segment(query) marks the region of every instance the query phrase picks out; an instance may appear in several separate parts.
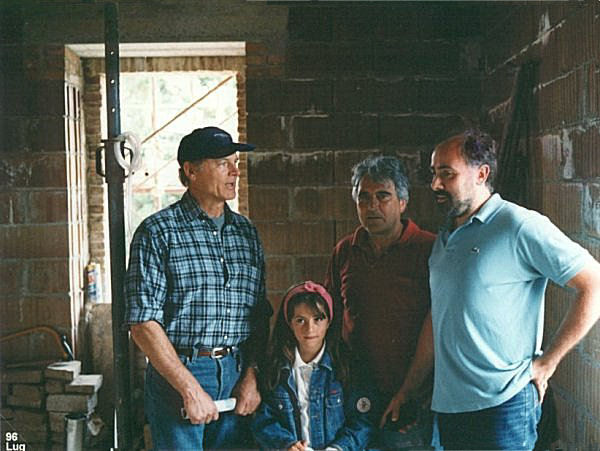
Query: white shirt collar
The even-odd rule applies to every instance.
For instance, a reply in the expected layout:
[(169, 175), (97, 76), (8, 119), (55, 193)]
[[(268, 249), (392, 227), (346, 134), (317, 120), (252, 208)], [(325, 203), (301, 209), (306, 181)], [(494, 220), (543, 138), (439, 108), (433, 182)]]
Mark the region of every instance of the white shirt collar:
[(297, 346), (295, 349), (295, 357), (293, 365), (294, 370), (304, 366), (309, 366), (316, 367), (322, 358), (326, 347), (324, 342), (319, 352), (314, 359), (309, 362), (304, 362), (301, 357)]

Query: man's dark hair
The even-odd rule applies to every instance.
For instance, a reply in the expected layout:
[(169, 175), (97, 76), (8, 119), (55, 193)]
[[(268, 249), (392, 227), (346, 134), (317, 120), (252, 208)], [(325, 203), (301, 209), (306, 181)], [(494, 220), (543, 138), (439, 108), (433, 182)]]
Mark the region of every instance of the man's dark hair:
[(493, 138), (488, 134), (479, 130), (473, 129), (469, 129), (463, 133), (463, 142), (460, 148), (462, 154), (468, 164), (472, 166), (480, 166), (485, 164), (489, 166), (490, 170), (486, 183), (487, 186), (493, 193), (494, 189), (493, 185), (497, 172), (497, 145)]

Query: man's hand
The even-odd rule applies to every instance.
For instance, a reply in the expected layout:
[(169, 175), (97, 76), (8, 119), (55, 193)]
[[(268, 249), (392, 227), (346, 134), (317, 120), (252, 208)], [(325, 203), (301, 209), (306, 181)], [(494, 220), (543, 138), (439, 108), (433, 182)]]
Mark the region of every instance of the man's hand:
[(399, 390), (389, 403), (381, 418), (379, 426), (381, 430), (386, 423), (389, 415), (391, 415), (391, 421), (394, 422), (398, 421), (399, 415), (400, 410), (402, 406), (406, 404), (407, 398), (403, 390)]
[(532, 381), (536, 387), (539, 396), (540, 404), (541, 404), (544, 398), (546, 391), (548, 387), (548, 381), (555, 371), (556, 367), (551, 365), (546, 364), (543, 356), (534, 360), (532, 364)]
[(219, 414), (216, 406), (212, 398), (198, 385), (198, 388), (192, 390), (183, 397), (184, 405), (189, 421), (193, 424), (206, 424), (218, 420)]
[(290, 447), (289, 446), (288, 451), (305, 451), (306, 447), (306, 440), (302, 440), (295, 443)]
[(244, 416), (254, 413), (260, 404), (261, 400), (256, 377), (256, 370), (251, 367), (246, 369), (244, 374), (237, 383), (232, 392), (232, 396), (236, 398), (237, 402), (235, 410), (236, 414)]

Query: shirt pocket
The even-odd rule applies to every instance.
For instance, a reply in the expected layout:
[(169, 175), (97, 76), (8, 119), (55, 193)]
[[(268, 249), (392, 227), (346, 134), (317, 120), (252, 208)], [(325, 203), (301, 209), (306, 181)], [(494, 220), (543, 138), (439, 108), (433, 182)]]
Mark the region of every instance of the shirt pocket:
[(240, 300), (243, 305), (250, 307), (254, 306), (257, 302), (260, 290), (262, 270), (252, 265), (243, 263), (234, 263), (229, 266), (229, 281), (228, 279), (229, 288), (236, 296)]
[(330, 389), (325, 398), (326, 419), (328, 427), (328, 430), (336, 430), (343, 426), (344, 422), (344, 406), (343, 393), (341, 389)]

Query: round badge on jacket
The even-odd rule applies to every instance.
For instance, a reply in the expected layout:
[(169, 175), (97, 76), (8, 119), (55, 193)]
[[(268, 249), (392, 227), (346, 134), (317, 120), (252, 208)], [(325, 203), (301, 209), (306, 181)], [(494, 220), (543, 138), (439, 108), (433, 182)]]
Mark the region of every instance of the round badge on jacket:
[(365, 397), (360, 397), (362, 398), (359, 398), (356, 404), (356, 406), (357, 410), (361, 413), (366, 413), (370, 411), (371, 407), (371, 402), (369, 398)]

